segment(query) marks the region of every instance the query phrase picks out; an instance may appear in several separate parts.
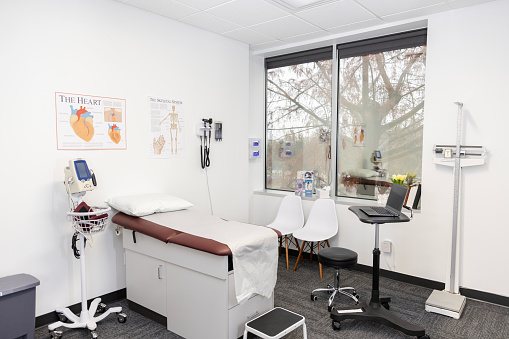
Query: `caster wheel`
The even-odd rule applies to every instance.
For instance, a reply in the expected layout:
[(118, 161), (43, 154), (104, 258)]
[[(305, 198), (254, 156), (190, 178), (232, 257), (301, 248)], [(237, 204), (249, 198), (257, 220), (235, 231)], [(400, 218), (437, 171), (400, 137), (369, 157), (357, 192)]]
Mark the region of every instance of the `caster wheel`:
[(312, 294), (311, 295), (311, 299), (312, 301), (316, 301), (317, 300), (317, 296)]
[(60, 322), (66, 323), (68, 320), (66, 316), (62, 313), (58, 313), (57, 315)]
[(340, 322), (336, 321), (333, 320), (332, 323), (332, 327), (334, 331), (339, 331), (340, 329)]
[(108, 306), (106, 304), (102, 303), (100, 303), (97, 308), (96, 313), (104, 313), (108, 308)]
[(431, 338), (427, 335), (423, 335), (425, 336), (419, 336), (418, 339), (429, 339)]
[(62, 336), (62, 331), (52, 331), (50, 334), (50, 338), (53, 339), (60, 339)]
[(331, 312), (336, 308), (333, 306), (328, 306), (328, 311)]
[(389, 310), (390, 308), (390, 307), (389, 303), (384, 302), (383, 304), (382, 302), (382, 306), (386, 309)]
[(118, 313), (118, 318), (117, 318), (119, 323), (125, 323), (127, 319), (127, 315), (124, 313)]
[(91, 331), (90, 334), (91, 334), (91, 338), (93, 339), (97, 339), (98, 337), (98, 335), (96, 331)]

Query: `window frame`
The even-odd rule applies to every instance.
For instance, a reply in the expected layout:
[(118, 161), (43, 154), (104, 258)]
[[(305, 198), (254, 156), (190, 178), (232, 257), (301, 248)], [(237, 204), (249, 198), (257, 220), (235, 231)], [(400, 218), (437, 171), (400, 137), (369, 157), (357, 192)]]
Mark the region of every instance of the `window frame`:
[[(272, 188), (267, 188), (267, 156), (268, 152), (267, 133), (267, 109), (268, 71), (271, 69), (300, 64), (305, 63), (327, 60), (331, 60), (333, 67), (332, 73), (333, 77), (335, 73), (334, 64), (334, 49), (332, 45), (324, 47), (308, 50), (266, 58), (265, 61), (265, 116), (264, 123), (265, 121), (264, 138), (265, 149), (264, 168), (264, 188), (266, 189), (289, 192), (289, 191)], [(333, 102), (331, 102), (331, 131), (334, 130), (333, 119), (335, 106)], [(333, 86), (331, 95), (334, 97), (335, 86), (333, 80)], [(331, 184), (334, 179), (334, 173), (331, 173)], [(331, 136), (331, 148), (332, 146), (332, 134)], [(331, 167), (333, 162), (331, 158)]]
[[(333, 44), (325, 47), (312, 49), (288, 54), (265, 58), (265, 127), (264, 132), (265, 148), (264, 171), (264, 188), (279, 191), (279, 189), (267, 188), (267, 110), (268, 70), (275, 68), (323, 60), (331, 59), (333, 68), (332, 72), (331, 123), (331, 154), (332, 158), (330, 163), (331, 179), (331, 192), (334, 188), (333, 195), (334, 198), (343, 197), (337, 195), (338, 191), (338, 180), (337, 165), (339, 154), (338, 143), (339, 131), (338, 116), (340, 107), (339, 96), (339, 70), (340, 59), (377, 53), (393, 50), (413, 47), (427, 45), (427, 28), (413, 30), (366, 39), (337, 44)], [(360, 197), (352, 197), (357, 199), (368, 200), (368, 199)]]

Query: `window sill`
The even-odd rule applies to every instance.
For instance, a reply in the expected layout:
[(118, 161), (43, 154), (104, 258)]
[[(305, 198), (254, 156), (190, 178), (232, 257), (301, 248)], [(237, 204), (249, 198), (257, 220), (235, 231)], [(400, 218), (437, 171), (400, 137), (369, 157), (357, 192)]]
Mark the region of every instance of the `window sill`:
[[(339, 197), (332, 197), (336, 204), (340, 205), (353, 206), (379, 206), (375, 200), (363, 199), (359, 198)], [(256, 195), (270, 196), (275, 197), (283, 197), (289, 195), (293, 195), (295, 192), (266, 189), (265, 189), (252, 192)], [(314, 201), (318, 199), (318, 195), (314, 194), (310, 197), (303, 196), (301, 200), (308, 201)], [(420, 210), (413, 210), (414, 214), (416, 213), (420, 213)]]
[[(332, 197), (336, 204), (342, 205), (355, 206), (362, 206), (360, 205), (367, 206), (376, 206), (377, 204), (375, 200), (362, 199), (358, 198), (340, 197)], [(265, 189), (252, 192), (257, 195), (271, 196), (276, 197), (283, 197), (289, 195), (293, 195), (295, 192), (276, 190)], [(318, 199), (318, 197), (315, 193), (311, 197), (307, 196), (302, 196), (302, 200), (307, 201), (314, 201)]]

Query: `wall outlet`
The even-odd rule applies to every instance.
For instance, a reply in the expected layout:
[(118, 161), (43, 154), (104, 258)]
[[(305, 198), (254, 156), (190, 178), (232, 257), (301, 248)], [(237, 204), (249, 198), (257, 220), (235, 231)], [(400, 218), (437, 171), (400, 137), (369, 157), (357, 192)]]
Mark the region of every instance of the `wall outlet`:
[(382, 251), (385, 253), (391, 253), (392, 251), (392, 242), (389, 240), (384, 240), (382, 244)]

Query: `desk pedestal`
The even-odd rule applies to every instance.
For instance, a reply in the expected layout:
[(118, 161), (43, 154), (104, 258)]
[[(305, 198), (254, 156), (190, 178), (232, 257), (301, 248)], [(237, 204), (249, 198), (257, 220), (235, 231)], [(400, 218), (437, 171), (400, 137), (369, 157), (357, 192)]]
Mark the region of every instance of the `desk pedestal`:
[(422, 339), (429, 338), (425, 333), (424, 327), (412, 324), (393, 315), (389, 310), (390, 297), (379, 297), (380, 260), (379, 239), (379, 223), (371, 222), (375, 227), (375, 247), (373, 251), (373, 275), (371, 299), (362, 303), (359, 308), (351, 309), (342, 309), (332, 308), (330, 316), (332, 320), (332, 325), (335, 330), (340, 330), (340, 321), (348, 319), (365, 320), (378, 322), (402, 332), (408, 335), (415, 336)]

